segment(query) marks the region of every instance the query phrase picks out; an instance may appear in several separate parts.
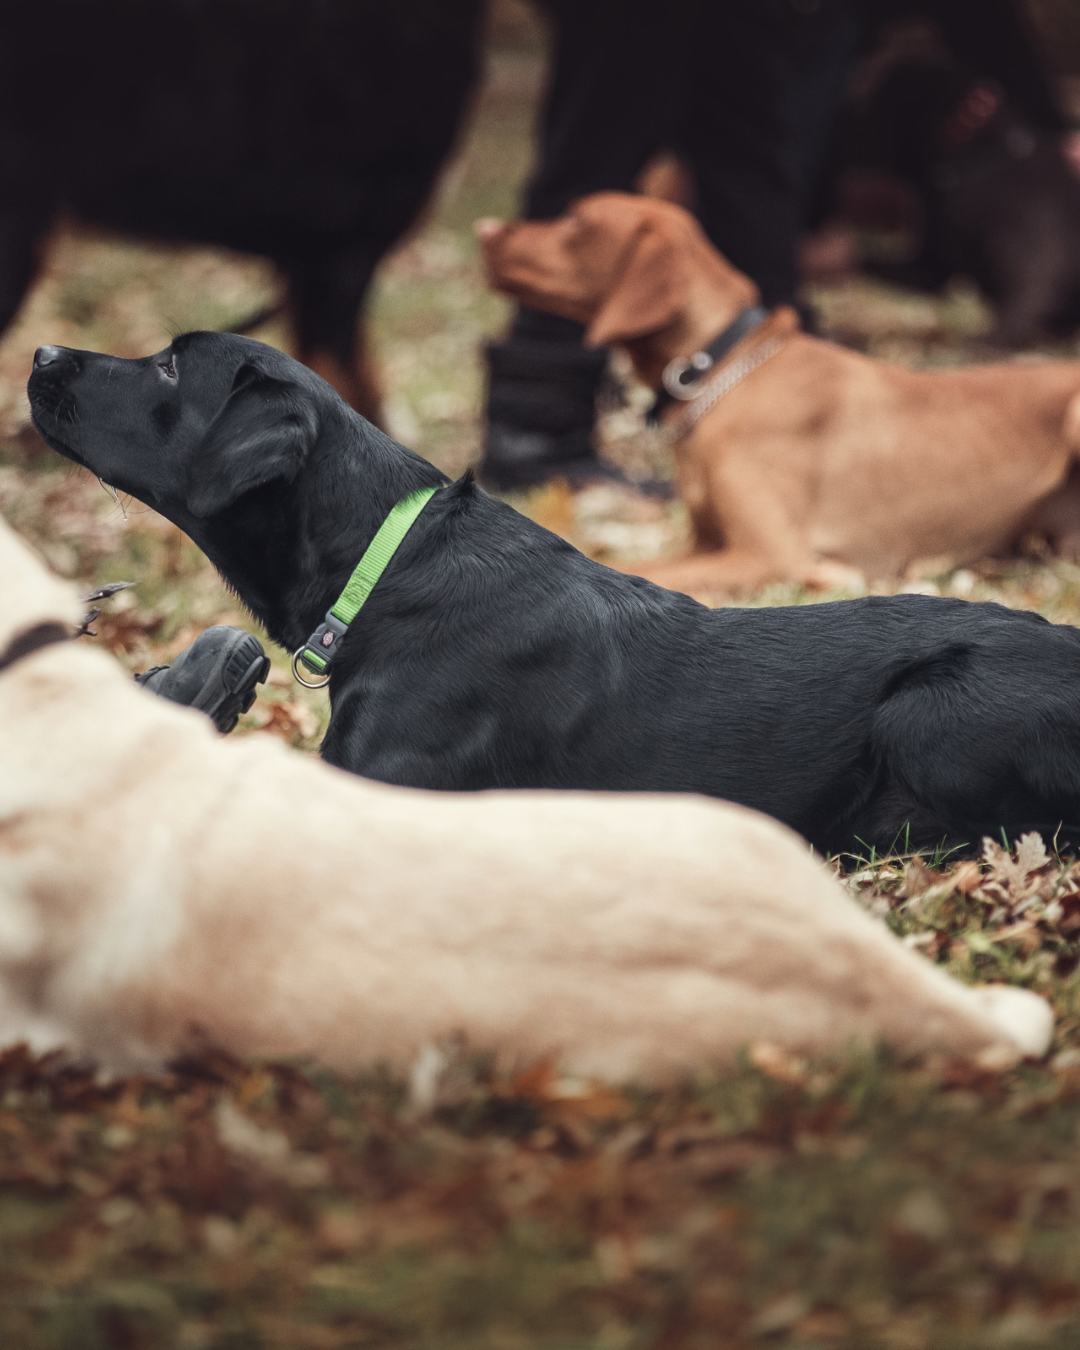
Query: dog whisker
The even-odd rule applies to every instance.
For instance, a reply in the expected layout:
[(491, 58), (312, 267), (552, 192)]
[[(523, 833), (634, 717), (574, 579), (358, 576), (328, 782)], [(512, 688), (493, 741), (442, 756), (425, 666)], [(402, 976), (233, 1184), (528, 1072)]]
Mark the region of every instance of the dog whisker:
[(115, 503), (121, 510), (125, 523), (128, 519), (128, 512), (125, 504), (121, 499), (114, 486), (105, 482), (106, 481), (97, 475), (97, 480), (104, 491), (112, 497)]

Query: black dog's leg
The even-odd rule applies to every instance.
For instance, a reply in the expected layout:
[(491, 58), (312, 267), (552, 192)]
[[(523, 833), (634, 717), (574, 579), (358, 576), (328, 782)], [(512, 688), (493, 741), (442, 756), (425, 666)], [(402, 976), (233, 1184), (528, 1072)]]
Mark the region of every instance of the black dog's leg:
[(381, 424), (381, 389), (364, 340), (361, 310), (366, 292), (382, 251), (364, 247), (330, 254), (322, 259), (291, 260), (281, 264), (289, 283), (291, 309), (297, 337), (299, 359), (329, 382), (357, 411), (374, 423)]
[(850, 833), (881, 852), (945, 846), (977, 850), (984, 836), (1013, 838), (1031, 829), (1065, 844), (1080, 843), (1080, 632), (1053, 629), (1056, 652), (1048, 652), (1045, 639), (1027, 650), (1023, 624), (1014, 624), (1013, 649), (977, 650), (959, 644), (911, 664), (878, 708), (873, 731), (875, 758), (880, 768), (878, 784), (868, 804), (850, 824)]

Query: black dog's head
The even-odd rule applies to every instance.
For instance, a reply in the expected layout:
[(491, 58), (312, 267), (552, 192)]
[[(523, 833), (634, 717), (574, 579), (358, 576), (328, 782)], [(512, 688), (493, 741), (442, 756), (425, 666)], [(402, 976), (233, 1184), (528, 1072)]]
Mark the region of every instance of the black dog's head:
[(211, 333), (192, 333), (178, 338), (160, 354), (133, 360), (51, 346), (39, 348), (28, 388), (34, 423), (49, 445), (116, 487), (130, 493), (187, 528), (190, 521), (213, 517), (246, 493), (273, 480), (293, 481), (319, 436), (319, 410), (336, 402), (336, 395), (312, 372), (274, 349), (247, 338)]
[(145, 502), (180, 526), (205, 550), (224, 577), (279, 641), (291, 642), (309, 629), (327, 606), (326, 594), (341, 586), (387, 512), (407, 491), (445, 481), (434, 467), (392, 441), (348, 407), (329, 385), (300, 363), (264, 344), (234, 335), (198, 332), (182, 336), (157, 355), (133, 360), (51, 346), (38, 349), (28, 389), (34, 423), (50, 446), (117, 488)]

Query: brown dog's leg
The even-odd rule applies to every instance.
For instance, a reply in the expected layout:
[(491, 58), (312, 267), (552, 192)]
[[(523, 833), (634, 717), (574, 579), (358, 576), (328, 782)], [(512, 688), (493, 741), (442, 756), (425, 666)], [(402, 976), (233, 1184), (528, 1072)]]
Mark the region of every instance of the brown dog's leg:
[(726, 549), (710, 553), (691, 554), (685, 557), (638, 564), (628, 563), (616, 565), (616, 570), (642, 577), (663, 587), (698, 597), (728, 596), (749, 593), (769, 582), (789, 575), (789, 570), (760, 554), (732, 549)]
[(1044, 535), (1052, 553), (1074, 561), (1080, 560), (1080, 466), (1074, 464), (1065, 482), (1039, 504), (1027, 522), (1022, 534)]
[(298, 358), (329, 383), (353, 408), (370, 421), (383, 428), (382, 391), (375, 364), (369, 354), (367, 344), (362, 334), (358, 337), (355, 360), (351, 367), (330, 351), (322, 349), (298, 352)]

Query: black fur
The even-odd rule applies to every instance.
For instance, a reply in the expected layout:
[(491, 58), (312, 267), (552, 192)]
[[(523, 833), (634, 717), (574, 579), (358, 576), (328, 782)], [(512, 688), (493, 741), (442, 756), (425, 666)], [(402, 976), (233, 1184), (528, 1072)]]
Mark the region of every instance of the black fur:
[(1080, 631), (992, 605), (908, 596), (786, 608), (716, 609), (599, 565), (465, 480), (450, 486), (432, 466), (366, 423), (305, 367), (247, 338), (191, 333), (158, 356), (134, 361), (55, 348), (41, 352), (29, 388), (36, 426), (55, 449), (159, 510), (191, 535), (276, 641), (293, 651), (319, 622), (394, 502), (420, 485), (444, 485), (414, 525), (343, 642), (330, 685), (333, 714), (322, 752), (329, 762), (386, 782), (440, 789), (536, 787), (700, 792), (741, 802), (784, 820), (823, 850), (977, 842), (985, 835), (1034, 829), (1080, 841)]
[(0, 331), (11, 321), (30, 281), (37, 249), (58, 212), (155, 238), (205, 241), (272, 257), (286, 276), (300, 350), (327, 350), (352, 369), (359, 305), (375, 265), (421, 211), (448, 152), (478, 70), (481, 0), (47, 0), (0, 0)]

